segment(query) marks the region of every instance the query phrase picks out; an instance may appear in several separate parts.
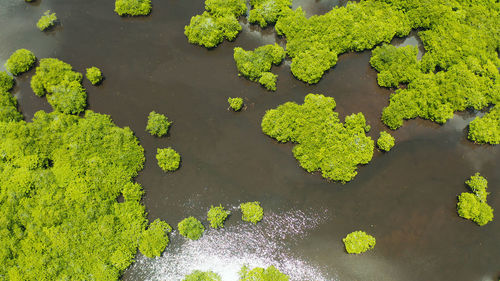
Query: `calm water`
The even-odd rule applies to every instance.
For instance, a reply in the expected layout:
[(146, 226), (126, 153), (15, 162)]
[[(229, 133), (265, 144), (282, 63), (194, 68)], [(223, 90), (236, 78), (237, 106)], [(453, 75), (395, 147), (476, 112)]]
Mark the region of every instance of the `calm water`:
[[(106, 79), (100, 87), (93, 87), (85, 79), (84, 84), (88, 91), (90, 109), (110, 115), (118, 125), (131, 127), (146, 150), (145, 168), (137, 179), (147, 192), (143, 200), (151, 219), (162, 218), (174, 226), (183, 218), (190, 215), (203, 219), (209, 206), (221, 203), (234, 211), (223, 231), (210, 231), (198, 242), (186, 242), (177, 232), (171, 235), (171, 243), (162, 258), (147, 260), (141, 257), (124, 275), (124, 280), (174, 280), (193, 269), (212, 269), (232, 281), (240, 265), (246, 263), (254, 266), (275, 265), (297, 280), (379, 280), (440, 280), (469, 281), (497, 280), (500, 275), (500, 223), (498, 218), (482, 228), (456, 215), (456, 196), (465, 190), (464, 181), (475, 172), (481, 172), (489, 181), (489, 204), (500, 211), (500, 147), (474, 145), (466, 140), (466, 125), (476, 116), (472, 113), (460, 113), (444, 127), (422, 120), (411, 120), (394, 133), (398, 143), (389, 154), (376, 153), (370, 164), (360, 168), (358, 176), (350, 183), (344, 185), (326, 181), (319, 174), (307, 174), (293, 158), (290, 144), (279, 144), (261, 133), (260, 122), (266, 110), (288, 101), (302, 102), (307, 93), (313, 92), (335, 97), (341, 117), (362, 111), (372, 127), (371, 136), (375, 138), (384, 127), (380, 120), (381, 109), (387, 105), (390, 91), (377, 87), (376, 73), (369, 65), (370, 52), (342, 54), (336, 67), (328, 72), (317, 85), (309, 86), (293, 78), (287, 62), (271, 70), (279, 75), (277, 93), (267, 92), (257, 84), (238, 77), (231, 50), (237, 45), (249, 50), (263, 44), (285, 41), (276, 38), (272, 28), (262, 30), (243, 21), (243, 31), (234, 42), (226, 42), (212, 51), (188, 43), (182, 31), (192, 15), (202, 13), (204, 6), (202, 0), (153, 0), (153, 15), (143, 18), (121, 18), (113, 13), (114, 1), (43, 0), (31, 5), (18, 0), (0, 0), (0, 65), (16, 48), (32, 49), (39, 58), (56, 57), (69, 63), (80, 72), (93, 65), (102, 69)], [(17, 79), (18, 84), (14, 90), (26, 119), (30, 120), (37, 110), (50, 108), (45, 100), (35, 96), (28, 86), (33, 70)], [(373, 251), (357, 256), (345, 254), (341, 238), (359, 228), (377, 237), (377, 245)], [(151, 109), (164, 113), (174, 122), (168, 137), (159, 139), (145, 133), (146, 118)], [(162, 173), (155, 160), (156, 147), (174, 147), (182, 155), (182, 168), (174, 173)], [(236, 208), (241, 201), (261, 201), (265, 209), (264, 222), (256, 226), (241, 223)], [(34, 25), (47, 8), (56, 13), (62, 23), (50, 32), (42, 33)], [(308, 15), (325, 12), (344, 1), (326, 1), (300, 0)], [(227, 98), (231, 96), (245, 97), (246, 110), (237, 114), (227, 110)], [(416, 33), (409, 40), (397, 39), (394, 44), (417, 44)]]

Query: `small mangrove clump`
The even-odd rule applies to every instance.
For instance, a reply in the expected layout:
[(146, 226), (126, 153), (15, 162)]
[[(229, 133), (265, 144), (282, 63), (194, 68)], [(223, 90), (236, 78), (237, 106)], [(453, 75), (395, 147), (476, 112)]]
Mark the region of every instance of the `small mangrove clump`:
[(242, 214), (242, 220), (244, 221), (251, 222), (255, 224), (257, 224), (257, 222), (261, 221), (263, 217), (263, 209), (260, 205), (260, 202), (256, 201), (254, 202), (250, 202), (242, 203), (241, 202), (240, 207)]
[(13, 87), (14, 81), (12, 77), (8, 75), (5, 71), (1, 71), (0, 74), (0, 122), (16, 122), (22, 120), (23, 118), (22, 114), (18, 111), (17, 106), (17, 101), (15, 97), (11, 95), (8, 91)]
[(348, 234), (343, 240), (347, 253), (352, 254), (359, 254), (367, 251), (368, 250), (373, 249), (376, 243), (376, 239), (372, 236), (363, 231), (356, 231)]
[(213, 206), (211, 206), (211, 207), (207, 214), (207, 219), (210, 223), (211, 228), (223, 228), (224, 226), (224, 222), (230, 214), (231, 212), (227, 210), (221, 205), (215, 207)]
[(86, 76), (88, 80), (93, 84), (91, 85), (96, 85), (100, 83), (102, 81), (103, 77), (101, 72), (99, 68), (96, 67), (86, 68)]
[(192, 240), (197, 240), (202, 237), (203, 233), (205, 229), (201, 222), (197, 219), (191, 216), (187, 218), (178, 223), (178, 229), (180, 234), (185, 237)]
[(129, 15), (130, 16), (139, 16), (146, 15), (150, 14), (151, 10), (151, 1), (149, 0), (116, 0), (115, 3), (115, 11), (118, 15), (123, 16)]
[(170, 126), (172, 124), (165, 115), (152, 111), (149, 115), (146, 129), (150, 134), (154, 136), (161, 137), (167, 134)]
[(266, 269), (258, 267), (254, 268), (250, 270), (247, 266), (243, 266), (239, 273), (240, 277), (239, 281), (289, 281), (289, 276), (281, 272), (273, 266), (270, 266)]
[(36, 60), (36, 56), (30, 51), (26, 49), (18, 49), (11, 55), (5, 64), (6, 69), (11, 73), (16, 76), (25, 72), (32, 68)]
[(171, 171), (175, 171), (179, 168), (180, 164), (181, 157), (180, 156), (175, 150), (169, 147), (162, 149), (158, 148), (157, 151), (156, 158), (158, 162), (158, 166), (163, 170), (166, 172)]
[(377, 141), (377, 146), (378, 146), (380, 150), (385, 151), (387, 152), (391, 150), (391, 149), (395, 144), (395, 139), (392, 135), (385, 131), (381, 131), (380, 134), (380, 135)]
[(250, 0), (250, 4), (252, 8), (249, 13), (248, 19), (250, 23), (256, 23), (263, 28), (270, 24), (275, 23), (282, 12), (284, 10), (292, 6), (292, 0)]
[(242, 75), (252, 81), (257, 81), (267, 89), (272, 91), (276, 90), (276, 83), (277, 75), (269, 72), (273, 64), (278, 65), (281, 63), (285, 56), (285, 50), (277, 44), (271, 45), (271, 44), (256, 48), (254, 51), (246, 51), (239, 47), (234, 48), (234, 54), (233, 56), (240, 75)]
[(231, 108), (235, 111), (240, 111), (243, 105), (243, 99), (239, 97), (233, 98), (229, 97), (228, 100), (228, 104), (229, 102), (230, 108)]
[(469, 124), (469, 128), (468, 139), (476, 143), (486, 144), (500, 144), (500, 105), (496, 105), (486, 114), (482, 117), (477, 117)]
[(50, 10), (47, 10), (37, 23), (37, 26), (40, 31), (44, 31), (53, 26), (54, 26), (57, 20), (57, 18), (56, 13), (54, 13), (50, 14)]
[(0, 91), (4, 91), (6, 92), (10, 90), (14, 85), (14, 79), (10, 76), (4, 71), (0, 71)]
[(217, 274), (211, 271), (205, 271), (195, 270), (190, 274), (185, 276), (183, 280), (181, 281), (221, 281), (221, 277)]
[(159, 257), (164, 250), (167, 246), (169, 242), (168, 233), (172, 231), (171, 226), (165, 222), (159, 219), (154, 220), (146, 230), (142, 232), (139, 244), (139, 249), (144, 256), (151, 258), (155, 257)]
[(487, 197), (489, 193), (486, 191), (488, 182), (485, 178), (480, 175), (480, 173), (476, 173), (475, 175), (471, 176), (471, 178), (465, 182), (474, 193), (464, 192), (460, 194), (458, 198), (457, 209), (459, 216), (473, 221), (481, 226), (484, 225), (493, 220), (493, 210), (487, 203)]

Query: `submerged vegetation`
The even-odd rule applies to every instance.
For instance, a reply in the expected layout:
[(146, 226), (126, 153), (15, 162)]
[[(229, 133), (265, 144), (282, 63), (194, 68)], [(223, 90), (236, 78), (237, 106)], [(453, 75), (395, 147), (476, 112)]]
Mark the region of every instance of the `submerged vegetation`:
[(487, 197), (489, 193), (486, 191), (488, 183), (486, 179), (479, 174), (481, 173), (476, 173), (475, 175), (471, 176), (471, 178), (465, 182), (469, 187), (473, 193), (465, 192), (459, 195), (458, 199), (457, 208), (458, 213), (460, 217), (471, 220), (475, 222), (480, 226), (484, 225), (493, 220), (493, 210), (487, 203)]
[(221, 205), (215, 207), (213, 206), (212, 205), (207, 214), (207, 219), (210, 223), (211, 228), (223, 228), (224, 226), (224, 222), (230, 214), (231, 212), (227, 210)]
[(489, 112), (482, 117), (478, 117), (473, 120), (469, 125), (469, 129), (468, 138), (476, 143), (500, 144), (500, 104), (495, 105)]
[(197, 219), (191, 216), (187, 218), (178, 223), (178, 229), (180, 234), (185, 237), (192, 240), (197, 240), (202, 237), (203, 233), (205, 229), (201, 222)]
[(256, 48), (254, 51), (246, 51), (239, 47), (234, 48), (234, 59), (240, 74), (246, 77), (252, 81), (257, 81), (269, 90), (276, 90), (276, 80), (277, 76), (269, 72), (273, 64), (278, 65), (281, 63), (285, 56), (285, 52), (283, 48), (277, 44), (272, 45), (267, 45)]
[(185, 276), (183, 280), (181, 281), (221, 281), (221, 279), (219, 275), (211, 271), (205, 271), (195, 270), (190, 274)]
[(392, 146), (393, 148), (395, 144), (395, 139), (392, 135), (385, 131), (381, 131), (380, 134), (380, 135), (377, 141), (377, 145), (379, 148), (379, 149), (387, 152), (391, 150)]
[(54, 26), (57, 20), (57, 18), (56, 13), (50, 13), (50, 10), (47, 10), (44, 14), (39, 20), (36, 25), (40, 31), (44, 31), (53, 26)]
[(140, 240), (139, 245), (139, 249), (144, 256), (151, 258), (160, 256), (168, 244), (169, 242), (168, 236), (167, 234), (172, 231), (172, 227), (165, 222), (157, 219), (149, 225), (147, 230), (143, 231)]
[(355, 231), (348, 234), (343, 240), (347, 253), (352, 254), (359, 254), (367, 251), (368, 250), (373, 249), (376, 243), (376, 239), (372, 236), (363, 231)]
[(243, 99), (239, 97), (233, 98), (229, 97), (228, 99), (229, 107), (235, 111), (240, 111), (243, 106)]
[(36, 56), (30, 51), (26, 49), (18, 49), (11, 55), (5, 64), (6, 70), (14, 75), (18, 75), (24, 73), (32, 68), (36, 61)]
[(266, 269), (258, 267), (251, 269), (250, 270), (247, 266), (243, 266), (239, 273), (240, 277), (239, 281), (288, 281), (290, 277), (282, 273), (277, 269), (273, 266), (270, 266)]
[(88, 80), (93, 84), (91, 85), (96, 85), (100, 83), (102, 80), (103, 79), (102, 74), (99, 68), (96, 67), (86, 68), (86, 76)]
[(149, 113), (146, 129), (150, 134), (154, 136), (161, 137), (165, 135), (167, 135), (170, 125), (172, 124), (165, 115), (153, 111)]
[(150, 14), (151, 10), (151, 0), (116, 0), (115, 3), (115, 11), (118, 15), (123, 16), (129, 15), (132, 16), (139, 16), (146, 15)]
[(338, 113), (334, 112), (336, 104), (333, 98), (322, 95), (309, 94), (305, 97), (304, 104), (300, 105), (293, 102), (288, 102), (272, 110), (268, 110), (262, 120), (261, 126), (264, 133), (280, 142), (293, 142), (298, 144), (293, 148), (293, 154), (303, 168), (310, 173), (320, 169), (324, 178), (344, 183), (353, 179), (357, 173), (357, 165), (366, 164), (372, 159), (374, 147), (374, 141), (365, 134), (369, 129), (362, 113), (354, 114), (346, 117), (344, 124), (340, 123)]
[(242, 214), (242, 220), (244, 221), (251, 222), (255, 224), (263, 219), (263, 209), (260, 205), (260, 202), (255, 201), (257, 202), (250, 202), (242, 203), (241, 202), (240, 207)]
[(171, 171), (175, 171), (179, 168), (180, 164), (181, 157), (180, 156), (175, 150), (169, 147), (162, 149), (158, 148), (157, 151), (156, 157), (158, 164), (159, 167), (166, 172)]

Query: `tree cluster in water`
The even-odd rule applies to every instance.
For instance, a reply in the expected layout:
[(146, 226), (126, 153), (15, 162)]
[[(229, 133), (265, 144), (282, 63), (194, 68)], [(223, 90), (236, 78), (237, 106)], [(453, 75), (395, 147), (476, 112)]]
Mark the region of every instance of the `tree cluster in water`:
[(487, 203), (487, 197), (490, 192), (486, 192), (488, 181), (478, 173), (477, 173), (470, 178), (470, 179), (466, 181), (467, 186), (471, 189), (473, 193), (468, 192), (464, 192), (458, 196), (457, 210), (459, 215), (464, 218), (469, 219), (475, 222), (480, 226), (484, 225), (493, 220), (493, 210)]

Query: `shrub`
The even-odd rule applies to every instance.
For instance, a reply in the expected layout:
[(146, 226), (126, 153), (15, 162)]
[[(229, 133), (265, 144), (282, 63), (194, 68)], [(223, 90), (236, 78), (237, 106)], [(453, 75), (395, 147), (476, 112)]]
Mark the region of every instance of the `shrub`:
[(356, 231), (347, 235), (343, 240), (347, 252), (351, 254), (359, 254), (367, 251), (368, 250), (373, 249), (376, 243), (376, 239), (372, 236), (362, 231)]
[(353, 179), (357, 173), (357, 165), (370, 163), (373, 155), (374, 142), (366, 133), (367, 126), (363, 113), (353, 114), (346, 117), (344, 124), (340, 123), (338, 113), (334, 112), (336, 104), (333, 98), (322, 95), (309, 94), (305, 97), (304, 104), (300, 105), (292, 102), (288, 102), (273, 109), (267, 111), (262, 120), (261, 126), (264, 133), (280, 142), (293, 142), (298, 144), (293, 148), (294, 156), (305, 170), (309, 172), (320, 170), (324, 178), (344, 183)]
[(377, 145), (379, 148), (380, 149), (384, 151), (390, 151), (391, 149), (395, 144), (395, 140), (393, 136), (385, 131), (381, 131), (380, 134), (380, 135), (377, 141)]
[(22, 114), (17, 110), (17, 100), (9, 93), (0, 89), (0, 122), (14, 122), (22, 120), (23, 118)]
[(129, 15), (132, 16), (137, 16), (146, 15), (150, 14), (151, 10), (151, 1), (149, 0), (116, 0), (115, 3), (115, 11), (118, 15), (123, 16)]
[(468, 139), (476, 143), (500, 144), (500, 105), (496, 105), (486, 114), (482, 117), (478, 117), (473, 120), (469, 125)]
[(260, 205), (260, 202), (255, 201), (257, 202), (250, 202), (242, 203), (240, 204), (240, 208), (242, 212), (242, 220), (244, 221), (251, 222), (255, 224), (263, 219), (263, 209)]
[(233, 98), (229, 97), (228, 100), (228, 104), (229, 102), (230, 108), (231, 108), (235, 111), (240, 111), (243, 105), (243, 99), (239, 97)]
[(258, 23), (262, 28), (267, 26), (269, 24), (275, 23), (282, 12), (284, 10), (292, 6), (292, 0), (251, 0), (250, 2), (252, 9), (250, 10), (248, 19), (250, 23)]
[(238, 17), (245, 14), (247, 9), (246, 2), (245, 0), (205, 0), (205, 8), (207, 12), (214, 16), (224, 16), (229, 15), (233, 17)]
[(247, 266), (243, 266), (239, 273), (240, 277), (240, 281), (289, 281), (289, 276), (282, 273), (277, 269), (273, 266), (270, 266), (266, 269), (258, 267), (254, 268), (250, 270)]
[(172, 124), (165, 115), (157, 113), (154, 111), (150, 112), (150, 113), (148, 117), (148, 121), (146, 129), (151, 135), (161, 137), (167, 134), (170, 126)]
[(207, 271), (203, 272), (204, 271), (195, 270), (190, 274), (185, 276), (183, 280), (184, 281), (221, 281), (221, 279), (219, 275), (211, 271)]
[(369, 63), (380, 73), (377, 76), (378, 84), (383, 87), (398, 87), (400, 83), (408, 83), (417, 77), (419, 73), (419, 64), (417, 60), (418, 47), (416, 46), (397, 47), (385, 44), (372, 50), (372, 56)]
[(6, 92), (10, 90), (14, 85), (14, 79), (10, 76), (4, 71), (0, 71), (0, 92)]
[(14, 75), (18, 75), (23, 73), (29, 70), (34, 64), (36, 60), (35, 55), (31, 51), (24, 49), (18, 49), (10, 56), (5, 65), (6, 69)]
[(270, 72), (263, 72), (261, 77), (259, 78), (258, 82), (262, 85), (267, 89), (271, 91), (276, 91), (277, 88), (276, 87), (277, 75), (274, 74)]
[(140, 240), (139, 245), (139, 249), (144, 256), (151, 258), (160, 256), (168, 244), (169, 242), (168, 236), (167, 234), (172, 231), (172, 228), (165, 222), (159, 219), (155, 219), (149, 226), (147, 230), (143, 231)]
[(37, 26), (39, 30), (44, 31), (53, 26), (54, 26), (57, 20), (57, 18), (56, 13), (54, 13), (50, 14), (50, 10), (47, 10), (37, 23)]
[(169, 147), (162, 149), (158, 148), (157, 151), (156, 158), (158, 162), (159, 167), (163, 170), (167, 172), (168, 171), (174, 171), (178, 169), (180, 164), (180, 156), (176, 151)]
[(99, 68), (96, 67), (86, 68), (86, 76), (89, 81), (94, 85), (99, 84), (102, 80), (103, 79), (102, 74)]
[(201, 222), (195, 218), (191, 216), (192, 217), (185, 218), (185, 219), (178, 223), (178, 227), (179, 233), (183, 236), (192, 240), (198, 240), (202, 236), (205, 229)]
[(471, 189), (474, 193), (463, 192), (458, 198), (457, 211), (460, 217), (471, 220), (475, 222), (480, 226), (484, 225), (493, 220), (493, 210), (487, 203), (487, 195), (490, 193), (486, 192), (488, 181), (478, 173), (476, 174), (466, 181), (466, 183)]
[(283, 48), (277, 44), (272, 45), (267, 45), (256, 48), (254, 51), (246, 51), (239, 47), (234, 48), (234, 54), (233, 56), (240, 74), (244, 76), (253, 81), (257, 81), (261, 77), (263, 73), (268, 72), (271, 68), (273, 64), (277, 65), (281, 63), (285, 56), (285, 52)]
[(211, 207), (207, 214), (207, 219), (210, 223), (211, 228), (223, 228), (224, 226), (224, 222), (230, 214), (231, 212), (227, 210), (223, 207), (220, 205), (217, 207), (211, 206)]

